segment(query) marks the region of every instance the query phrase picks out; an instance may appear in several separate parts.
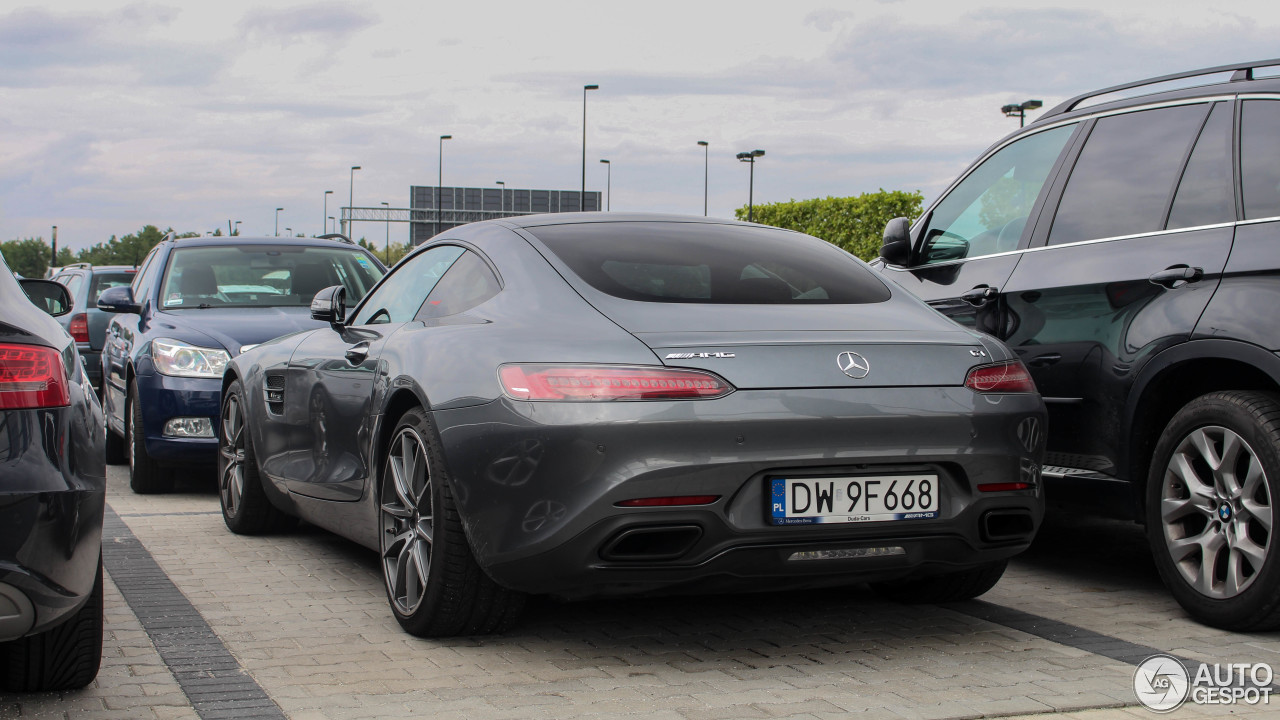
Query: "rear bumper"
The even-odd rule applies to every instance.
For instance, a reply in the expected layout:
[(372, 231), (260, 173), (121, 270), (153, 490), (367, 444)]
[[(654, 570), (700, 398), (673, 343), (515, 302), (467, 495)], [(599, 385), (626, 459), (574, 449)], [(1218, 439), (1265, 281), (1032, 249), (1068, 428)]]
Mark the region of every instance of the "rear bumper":
[[(1027, 547), (1042, 519), (1044, 502), (1039, 478), (1045, 410), (1038, 395), (980, 396), (964, 388), (889, 388), (792, 391), (740, 391), (712, 401), (616, 403), (524, 403), (507, 400), (434, 414), (454, 490), (475, 556), (496, 581), (520, 590), (576, 595), (707, 587), (770, 588), (786, 585), (826, 585), (951, 571), (1009, 557)], [(777, 475), (864, 475), (890, 472), (936, 473), (943, 491), (938, 518), (829, 525), (774, 526), (770, 523), (768, 478)], [(714, 504), (693, 508), (618, 508), (619, 500), (679, 495), (719, 495)], [(662, 558), (614, 552), (620, 534), (656, 532)], [(992, 510), (1014, 516), (1021, 531), (994, 537), (984, 527)], [(977, 485), (1030, 479), (1031, 490), (981, 493)], [(842, 549), (835, 559), (791, 559), (796, 552)]]

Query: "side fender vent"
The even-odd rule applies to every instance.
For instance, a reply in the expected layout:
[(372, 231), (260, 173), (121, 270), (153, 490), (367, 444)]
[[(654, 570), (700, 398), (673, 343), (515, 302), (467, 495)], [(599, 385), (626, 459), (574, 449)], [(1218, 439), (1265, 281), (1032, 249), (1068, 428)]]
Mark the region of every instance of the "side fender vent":
[(269, 412), (276, 415), (282, 415), (284, 411), (285, 379), (283, 375), (279, 374), (268, 374), (265, 379), (264, 388), (264, 395), (267, 407)]

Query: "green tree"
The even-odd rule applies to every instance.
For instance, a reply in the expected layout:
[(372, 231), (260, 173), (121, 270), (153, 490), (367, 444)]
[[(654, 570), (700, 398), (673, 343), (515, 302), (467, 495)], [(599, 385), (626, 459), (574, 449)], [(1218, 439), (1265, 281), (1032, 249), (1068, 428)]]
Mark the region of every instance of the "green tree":
[(49, 264), (52, 252), (51, 247), (42, 237), (7, 241), (0, 245), (0, 249), (10, 269), (25, 277), (36, 278), (42, 278)]
[[(907, 217), (914, 220), (922, 211), (923, 197), (920, 192), (888, 191), (882, 190), (851, 197), (834, 197), (756, 205), (753, 212), (755, 222), (799, 231), (828, 241), (864, 260), (871, 260), (878, 256), (885, 225), (893, 217)], [(746, 220), (748, 209), (743, 207), (735, 210), (736, 218)]]

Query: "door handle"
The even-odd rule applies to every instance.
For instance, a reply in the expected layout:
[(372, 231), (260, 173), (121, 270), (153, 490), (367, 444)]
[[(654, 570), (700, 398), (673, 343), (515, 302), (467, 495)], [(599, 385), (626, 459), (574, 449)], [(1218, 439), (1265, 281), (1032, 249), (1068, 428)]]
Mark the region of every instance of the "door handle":
[(998, 293), (996, 288), (985, 285), (978, 285), (972, 289), (961, 294), (961, 299), (973, 306), (977, 307), (985, 304), (996, 297)]
[(1199, 281), (1204, 275), (1203, 268), (1184, 265), (1176, 265), (1148, 276), (1150, 282), (1170, 289), (1175, 289), (1184, 285)]
[(1051, 366), (1061, 360), (1062, 354), (1054, 353), (1040, 355), (1027, 362), (1028, 366), (1037, 368)]
[(362, 342), (350, 348), (345, 352), (345, 358), (353, 365), (358, 365), (366, 359), (370, 348), (368, 342)]

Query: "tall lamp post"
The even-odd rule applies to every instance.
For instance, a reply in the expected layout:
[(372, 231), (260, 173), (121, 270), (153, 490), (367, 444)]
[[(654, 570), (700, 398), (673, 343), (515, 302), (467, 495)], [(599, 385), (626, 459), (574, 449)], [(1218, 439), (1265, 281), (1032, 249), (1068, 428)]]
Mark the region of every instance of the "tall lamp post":
[(600, 163), (605, 164), (607, 169), (607, 175), (606, 198), (607, 203), (606, 207), (606, 211), (609, 211), (611, 207), (611, 162), (607, 159), (601, 159)]
[(706, 141), (697, 141), (698, 145), (704, 147), (704, 217), (708, 215), (708, 201), (709, 179), (709, 143)]
[(52, 258), (50, 262), (50, 267), (55, 267), (57, 264), (56, 258), (57, 254), (57, 225), (51, 226), (52, 228), (51, 240), (52, 244)]
[(386, 236), (384, 254), (384, 260), (388, 265), (390, 264), (389, 257), (389, 203), (384, 201), (380, 203), (384, 206), (386, 231)]
[(1041, 100), (1028, 100), (1020, 104), (1009, 104), (1002, 106), (1001, 111), (1008, 117), (1018, 117), (1020, 120), (1020, 128), (1025, 126), (1025, 114), (1027, 110), (1033, 110), (1041, 108), (1043, 104)]
[(452, 138), (452, 134), (439, 136), (438, 157), (438, 179), (435, 204), (436, 208), (436, 223), (435, 234), (439, 234), (441, 230), (442, 212), (441, 203), (443, 152), (443, 142)]
[(234, 226), (231, 232), (231, 236), (239, 236), (239, 231), (238, 227), (241, 223), (241, 220), (234, 221)]
[(765, 155), (765, 150), (756, 149), (756, 150), (740, 152), (735, 156), (742, 162), (750, 163), (749, 197), (749, 203), (748, 222), (753, 222), (753, 195), (754, 173), (754, 163), (757, 158)]
[(586, 156), (586, 133), (587, 111), (587, 92), (591, 90), (596, 90), (600, 88), (597, 84), (584, 85), (583, 114), (583, 134), (582, 157), (582, 179), (579, 211), (585, 211), (585, 178)]
[(336, 218), (333, 216), (328, 216), (326, 220), (331, 221), (326, 227), (326, 232), (328, 232), (330, 226), (335, 226), (334, 228), (336, 231)]
[(278, 226), (279, 213), (285, 208), (279, 207), (275, 209), (275, 227), (274, 234), (277, 238), (279, 235), (279, 224)]
[(334, 194), (334, 191), (330, 190), (326, 190), (324, 193), (324, 212), (322, 216), (322, 234), (326, 234), (328, 232), (327, 207), (328, 196)]
[(352, 233), (348, 231), (353, 229), (353, 222), (354, 218), (353, 207), (354, 172), (361, 169), (361, 166), (351, 166), (350, 171), (349, 197), (348, 212), (347, 220), (343, 224), (343, 234), (350, 239)]
[(293, 235), (293, 229), (290, 227), (286, 227), (286, 237), (292, 237)]
[(500, 180), (495, 182), (496, 185), (500, 186), (500, 212), (505, 213), (505, 182)]

